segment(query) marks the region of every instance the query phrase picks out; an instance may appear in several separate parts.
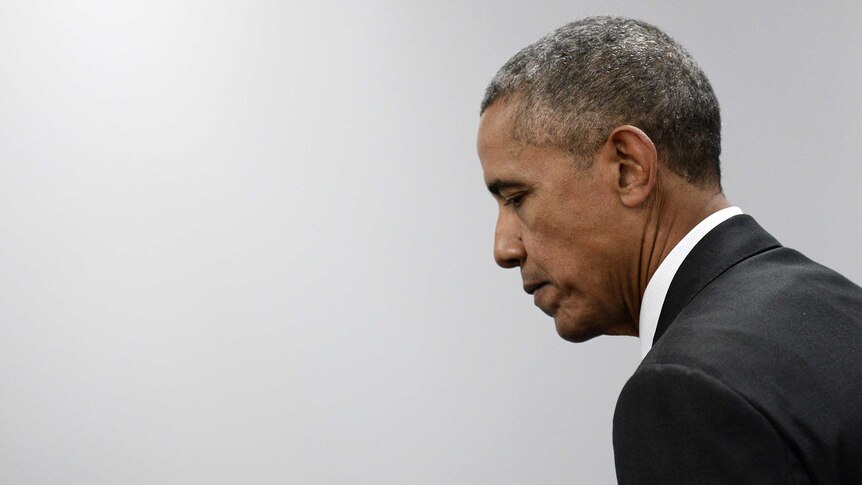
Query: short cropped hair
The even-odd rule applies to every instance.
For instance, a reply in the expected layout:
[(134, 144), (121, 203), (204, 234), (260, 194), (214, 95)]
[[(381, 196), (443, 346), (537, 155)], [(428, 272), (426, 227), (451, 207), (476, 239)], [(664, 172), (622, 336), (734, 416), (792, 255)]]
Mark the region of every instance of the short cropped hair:
[(697, 186), (720, 186), (720, 115), (718, 102), (708, 79), (690, 55), (674, 40), (655, 26), (633, 19), (605, 16), (582, 19), (559, 28), (517, 53), (497, 73), (487, 88), (481, 107), (481, 113), (497, 100), (515, 103), (515, 137), (531, 144), (554, 147), (572, 152), (576, 157), (589, 162), (614, 128), (627, 124), (636, 126), (645, 132), (656, 146), (660, 159), (671, 171)]

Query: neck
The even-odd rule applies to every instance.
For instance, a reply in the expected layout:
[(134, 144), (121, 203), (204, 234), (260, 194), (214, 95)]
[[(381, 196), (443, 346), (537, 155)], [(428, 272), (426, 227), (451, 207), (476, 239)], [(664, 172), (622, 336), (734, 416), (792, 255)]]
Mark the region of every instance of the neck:
[(630, 309), (634, 323), (638, 321), (642, 299), (648, 283), (659, 266), (671, 251), (696, 225), (715, 212), (731, 205), (718, 188), (697, 188), (679, 179), (667, 181), (658, 188), (648, 205), (642, 234), (639, 258), (635, 269), (636, 273), (632, 275), (632, 287)]

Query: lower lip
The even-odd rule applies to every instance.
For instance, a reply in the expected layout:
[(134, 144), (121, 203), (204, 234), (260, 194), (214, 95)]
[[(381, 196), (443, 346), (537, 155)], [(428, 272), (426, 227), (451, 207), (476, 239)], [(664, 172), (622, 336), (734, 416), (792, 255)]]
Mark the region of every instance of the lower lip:
[(545, 302), (544, 306), (540, 300), (540, 295), (544, 289), (548, 288), (548, 284), (545, 284), (536, 289), (533, 295), (534, 297), (534, 304), (538, 307), (545, 313), (550, 316), (553, 316), (552, 305), (546, 304), (549, 302)]

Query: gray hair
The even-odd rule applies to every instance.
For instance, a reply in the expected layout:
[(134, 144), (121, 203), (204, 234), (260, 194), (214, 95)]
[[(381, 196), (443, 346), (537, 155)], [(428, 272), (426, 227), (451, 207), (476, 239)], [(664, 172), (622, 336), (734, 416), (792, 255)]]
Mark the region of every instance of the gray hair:
[(482, 113), (498, 99), (515, 104), (515, 136), (531, 144), (558, 147), (588, 161), (615, 127), (626, 124), (637, 126), (647, 134), (656, 146), (661, 159), (672, 172), (699, 186), (720, 185), (720, 120), (719, 105), (708, 79), (689, 54), (672, 38), (654, 26), (637, 20), (607, 16), (582, 19), (559, 28), (517, 53), (497, 73), (487, 88), (481, 107)]

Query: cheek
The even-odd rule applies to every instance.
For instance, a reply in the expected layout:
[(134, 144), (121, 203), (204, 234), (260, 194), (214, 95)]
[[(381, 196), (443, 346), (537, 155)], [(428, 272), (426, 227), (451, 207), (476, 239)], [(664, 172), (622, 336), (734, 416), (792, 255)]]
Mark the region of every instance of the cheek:
[(534, 263), (542, 269), (563, 293), (585, 294), (595, 299), (605, 299), (613, 290), (615, 260), (620, 257), (616, 253), (596, 241), (577, 238), (557, 233), (555, 237), (544, 237), (535, 239), (536, 253), (529, 256), (534, 258)]
[(556, 283), (574, 290), (591, 288), (595, 289), (602, 286), (611, 270), (615, 257), (615, 245), (607, 223), (597, 207), (586, 207), (571, 203), (567, 204), (557, 201), (557, 206), (552, 206), (546, 203), (536, 204), (523, 214), (524, 231), (522, 235), (528, 258), (545, 271)]
[(552, 280), (554, 284), (562, 290), (570, 290), (577, 289), (587, 280), (591, 280), (590, 275), (594, 270), (593, 265), (585, 251), (572, 238), (554, 237), (538, 237), (533, 242), (533, 252), (528, 252), (528, 261), (531, 257), (533, 264), (537, 266)]

